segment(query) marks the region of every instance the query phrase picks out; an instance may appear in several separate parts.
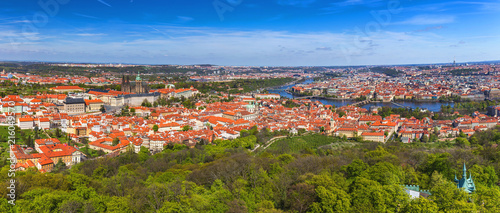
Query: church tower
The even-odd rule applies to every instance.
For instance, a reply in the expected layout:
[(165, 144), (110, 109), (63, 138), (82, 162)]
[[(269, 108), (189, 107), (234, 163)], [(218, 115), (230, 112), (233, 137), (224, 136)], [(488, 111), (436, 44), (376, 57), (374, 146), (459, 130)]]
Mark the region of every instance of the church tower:
[(456, 174), (454, 180), (457, 184), (457, 187), (460, 189), (464, 189), (467, 193), (471, 193), (475, 191), (476, 189), (471, 173), (469, 171), (469, 178), (467, 178), (467, 175), (465, 163), (464, 162), (463, 169), (463, 174), (461, 179), (459, 181), (456, 176)]
[(332, 133), (333, 135), (335, 128), (336, 130), (336, 123), (334, 119), (332, 118), (331, 118), (329, 123), (330, 127), (330, 129), (328, 133)]
[(333, 131), (336, 127), (336, 123), (333, 118), (331, 118), (329, 124), (330, 122), (330, 127)]
[(122, 75), (122, 80), (121, 91), (124, 92), (129, 93), (131, 89), (130, 88), (129, 76)]
[(142, 84), (142, 80), (140, 76), (140, 75), (139, 71), (135, 81), (136, 82), (135, 87), (135, 93), (139, 94), (144, 93), (145, 93), (144, 88)]

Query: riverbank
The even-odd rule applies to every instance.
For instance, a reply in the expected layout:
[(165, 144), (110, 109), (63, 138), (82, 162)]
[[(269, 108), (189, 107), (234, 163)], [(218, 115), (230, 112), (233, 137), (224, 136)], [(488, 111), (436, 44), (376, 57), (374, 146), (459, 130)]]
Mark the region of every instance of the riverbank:
[[(403, 100), (396, 100), (397, 104), (414, 109), (418, 108), (423, 109), (427, 109), (433, 112), (439, 112), (442, 105), (449, 105), (453, 107), (454, 103), (434, 101), (431, 102), (427, 101)], [(329, 97), (323, 97), (320, 96), (316, 97), (306, 97), (313, 101), (319, 101), (325, 105), (334, 105), (338, 107), (355, 104), (353, 103), (359, 102), (352, 99), (337, 98)], [(289, 84), (275, 89), (268, 89), (269, 93), (273, 93), (278, 94), (282, 97), (291, 99), (305, 97), (307, 96), (300, 96), (297, 94), (291, 94), (285, 91), (290, 91), (290, 88), (298, 84), (293, 84)], [(364, 108), (368, 110), (373, 106), (382, 107), (400, 107), (390, 102), (373, 102), (373, 101), (367, 104), (360, 107)], [(302, 84), (308, 84), (313, 82), (312, 79), (306, 79)]]
[[(365, 100), (359, 100), (347, 98), (339, 98), (320, 96), (313, 96), (306, 94), (292, 92), (289, 88), (284, 90), (286, 92), (291, 95), (295, 98), (306, 97), (313, 99), (336, 100), (334, 101), (347, 101), (360, 102)], [(397, 103), (401, 102), (406, 103), (410, 102), (421, 103), (433, 103), (448, 104), (452, 104), (456, 102), (450, 101), (452, 102), (446, 101), (434, 100), (414, 99), (393, 99), (395, 100), (384, 102), (386, 101), (375, 100), (371, 100), (371, 102), (376, 103), (378, 102), (383, 103), (389, 103), (393, 102)], [(468, 102), (470, 101), (461, 101), (461, 103), (463, 103)]]
[(414, 101), (412, 102), (429, 103), (456, 103), (452, 101), (451, 102), (447, 101), (434, 100), (430, 99), (432, 100), (422, 99), (394, 99), (393, 102), (410, 102)]
[[(299, 84), (298, 83), (306, 81), (306, 79), (302, 78), (296, 80), (295, 81), (289, 82), (285, 84), (277, 86), (269, 87), (260, 88), (259, 90), (261, 91), (266, 90), (273, 90), (285, 87), (289, 87), (288, 86)], [(258, 91), (256, 90), (254, 91), (250, 92), (252, 93), (256, 93)]]

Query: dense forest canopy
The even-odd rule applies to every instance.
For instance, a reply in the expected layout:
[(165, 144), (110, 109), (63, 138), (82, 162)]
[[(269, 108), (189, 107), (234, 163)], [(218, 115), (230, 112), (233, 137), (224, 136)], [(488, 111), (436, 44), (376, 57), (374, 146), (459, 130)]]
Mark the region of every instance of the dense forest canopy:
[[(496, 146), (500, 141), (500, 127), (468, 137), (462, 136), (454, 142), (445, 141), (432, 144), (417, 142), (410, 144), (394, 143), (354, 142), (322, 135), (299, 136), (298, 140), (290, 137), (281, 142), (298, 143), (302, 140), (310, 144), (308, 148), (292, 149), (288, 154), (278, 147), (251, 153), (247, 148), (253, 148), (260, 137), (270, 137), (272, 133), (253, 129), (244, 133), (244, 137), (233, 141), (217, 141), (215, 145), (198, 145), (194, 148), (188, 148), (184, 145), (167, 146), (164, 152), (151, 156), (147, 149), (143, 149), (137, 154), (129, 151), (115, 158), (102, 158), (83, 162), (69, 169), (60, 168), (59, 172), (44, 174), (31, 170), (16, 173), (16, 206), (8, 205), (6, 196), (0, 199), (0, 212), (93, 212), (439, 212), (500, 212), (500, 191), (498, 184), (500, 149)], [(460, 179), (464, 162), (474, 179), (477, 190), (471, 194), (457, 188), (453, 181), (455, 174)], [(430, 190), (431, 196), (426, 198), (411, 199), (404, 189), (404, 185), (419, 185), (421, 189)], [(9, 168), (5, 165), (0, 172), (2, 194), (7, 194)], [(333, 144), (349, 143), (349, 145), (324, 148), (324, 139)]]
[(176, 88), (189, 88), (192, 86), (197, 89), (202, 93), (217, 92), (226, 92), (232, 94), (250, 92), (258, 90), (262, 90), (268, 87), (274, 87), (281, 86), (287, 83), (292, 82), (297, 79), (291, 78), (269, 78), (267, 79), (238, 79), (227, 82), (200, 82), (190, 81), (178, 82), (175, 84)]
[(373, 68), (369, 68), (369, 71), (377, 73), (381, 73), (391, 77), (394, 77), (399, 75), (403, 73), (403, 72), (397, 70), (393, 68), (381, 67), (371, 67)]
[(452, 75), (461, 76), (473, 75), (474, 74), (480, 71), (482, 71), (482, 68), (461, 68), (457, 69), (454, 69), (449, 71)]
[(23, 65), (16, 63), (0, 63), (0, 69), (4, 69), (8, 72), (17, 72), (35, 74), (43, 76), (50, 76), (59, 75), (63, 76), (69, 74), (73, 75), (88, 76), (95, 76), (99, 73), (104, 72), (108, 72), (120, 74), (135, 74), (139, 72), (144, 73), (148, 73), (157, 74), (161, 73), (166, 74), (184, 74), (190, 72), (202, 73), (204, 71), (201, 69), (197, 69), (181, 68), (175, 65), (142, 66), (113, 67), (78, 67), (60, 66), (52, 65), (45, 63), (39, 63), (27, 64)]

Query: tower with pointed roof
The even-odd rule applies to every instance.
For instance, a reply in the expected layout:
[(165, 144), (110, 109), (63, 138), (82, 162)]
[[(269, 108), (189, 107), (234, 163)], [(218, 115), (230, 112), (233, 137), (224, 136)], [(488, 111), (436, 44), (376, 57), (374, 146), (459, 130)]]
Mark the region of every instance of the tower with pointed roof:
[(129, 76), (122, 75), (122, 80), (121, 91), (124, 92), (130, 93), (131, 91), (131, 87), (129, 79)]
[(471, 173), (469, 171), (469, 178), (467, 178), (467, 175), (466, 166), (464, 162), (463, 169), (463, 174), (461, 180), (457, 179), (456, 174), (455, 175), (454, 181), (457, 183), (457, 187), (464, 190), (468, 193), (471, 193), (475, 191), (476, 189)]
[(138, 70), (138, 74), (136, 78), (136, 81), (142, 81), (141, 76), (140, 78), (140, 73)]
[(333, 116), (330, 120), (330, 129), (333, 133), (333, 129), (334, 131), (336, 127), (336, 123), (333, 118)]
[(138, 70), (138, 74), (135, 80), (136, 85), (135, 86), (135, 93), (139, 94), (144, 93), (145, 93), (142, 83), (142, 79), (141, 79), (139, 71)]
[(140, 78), (140, 73), (138, 73), (133, 84), (130, 81), (130, 76), (123, 76), (122, 79), (122, 87), (121, 91), (124, 92), (129, 93), (133, 93), (140, 94), (147, 93), (149, 92), (149, 88), (146, 82), (143, 82), (141, 76)]

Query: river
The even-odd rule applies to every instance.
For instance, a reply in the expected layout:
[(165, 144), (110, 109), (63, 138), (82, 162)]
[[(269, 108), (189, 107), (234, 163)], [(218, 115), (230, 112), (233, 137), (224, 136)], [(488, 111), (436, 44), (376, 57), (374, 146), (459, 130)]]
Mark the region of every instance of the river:
[[(441, 108), (441, 105), (446, 105), (450, 104), (453, 107), (453, 103), (428, 102), (418, 102), (398, 101), (397, 103), (401, 105), (415, 109), (416, 108), (427, 109), (434, 112), (439, 112)], [(318, 100), (326, 105), (334, 105), (338, 107), (347, 105), (357, 102), (352, 100), (338, 100), (316, 99), (310, 99), (314, 101)], [(288, 93), (285, 90), (292, 87), (297, 84), (292, 85), (285, 86), (275, 89), (270, 89), (268, 93), (273, 93), (281, 95), (283, 97), (290, 98), (299, 97)], [(362, 107), (369, 110), (370, 106), (380, 106), (401, 107), (387, 102), (377, 102), (364, 105)], [(308, 84), (313, 83), (313, 79), (308, 79), (300, 84)]]

